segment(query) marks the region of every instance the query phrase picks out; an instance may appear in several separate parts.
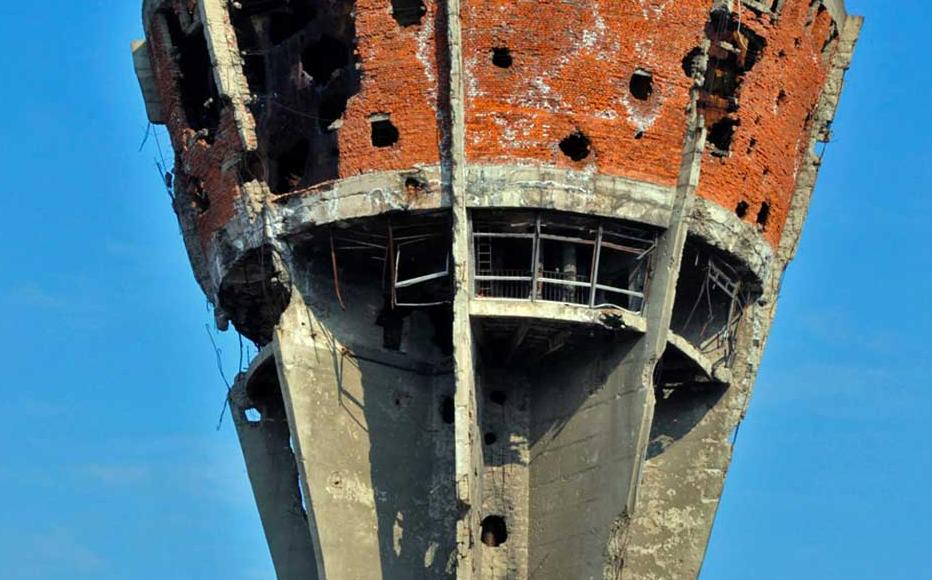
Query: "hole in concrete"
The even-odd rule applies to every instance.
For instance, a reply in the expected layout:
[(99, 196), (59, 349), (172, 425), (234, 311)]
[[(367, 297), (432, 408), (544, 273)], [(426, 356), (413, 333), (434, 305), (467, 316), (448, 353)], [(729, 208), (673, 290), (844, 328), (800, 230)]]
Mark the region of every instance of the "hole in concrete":
[(645, 101), (649, 99), (653, 92), (653, 78), (651, 73), (638, 69), (632, 75), (629, 84), (629, 89), (632, 95), (638, 100)]
[(351, 48), (342, 42), (329, 35), (323, 35), (319, 39), (308, 44), (303, 53), (301, 59), (304, 70), (313, 77), (315, 84), (322, 85), (327, 83), (336, 71), (347, 66), (350, 62)]
[(591, 140), (584, 134), (578, 130), (561, 140), (559, 146), (560, 150), (568, 157), (574, 161), (582, 161), (590, 155), (591, 149)]
[(287, 193), (298, 189), (304, 177), (309, 153), (309, 142), (302, 138), (276, 159), (277, 180), (272, 191), (277, 194)]
[(290, 302), (291, 286), (279, 256), (272, 248), (265, 246), (246, 253), (237, 263), (232, 266), (223, 280), (218, 294), (220, 307), (226, 312), (238, 331), (258, 345), (264, 345), (271, 341), (272, 332), (286, 306)]
[(510, 68), (514, 62), (509, 48), (505, 47), (497, 47), (493, 49), (492, 56), (492, 63), (497, 67), (505, 69)]
[(508, 535), (506, 522), (503, 517), (496, 515), (492, 515), (483, 519), (481, 523), (481, 540), (484, 545), (491, 547), (498, 547), (506, 542)]
[(390, 147), (399, 141), (399, 131), (387, 117), (371, 118), (371, 141), (373, 146), (381, 148)]
[(745, 218), (749, 209), (749, 204), (745, 201), (740, 201), (737, 205), (735, 209), (735, 214), (740, 218)]
[(505, 392), (501, 390), (495, 390), (490, 393), (489, 397), (490, 401), (498, 405), (504, 405), (507, 400), (507, 396)]
[(763, 202), (761, 206), (756, 219), (757, 223), (763, 227), (766, 227), (767, 223), (768, 223), (771, 209), (769, 202)]
[(455, 409), (453, 397), (446, 396), (441, 400), (440, 413), (442, 419), (445, 424), (453, 424), (455, 417)]
[(494, 445), (497, 441), (497, 435), (492, 432), (485, 433), (483, 438), (485, 445)]
[(738, 120), (724, 117), (709, 128), (708, 135), (708, 141), (713, 147), (713, 154), (719, 156), (726, 156), (731, 148), (732, 142), (736, 128), (740, 123)]
[(254, 408), (247, 408), (244, 413), (247, 421), (251, 423), (258, 423), (262, 421), (262, 414), (258, 409)]
[(395, 20), (403, 27), (420, 24), (423, 16), (426, 12), (426, 8), (423, 0), (392, 0), (392, 14)]

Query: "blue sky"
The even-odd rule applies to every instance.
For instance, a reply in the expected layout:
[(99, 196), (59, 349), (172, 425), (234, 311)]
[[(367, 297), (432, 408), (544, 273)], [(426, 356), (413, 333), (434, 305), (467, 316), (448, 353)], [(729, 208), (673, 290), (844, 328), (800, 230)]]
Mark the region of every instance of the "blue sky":
[[(188, 267), (178, 228), (154, 167), (152, 141), (139, 153), (147, 122), (129, 58), (128, 40), (141, 35), (137, 0), (0, 3), (0, 131), (2, 242), (0, 261), (0, 344), (4, 369), (0, 381), (4, 410), (0, 424), (0, 563), (4, 580), (113, 579), (268, 580), (273, 574), (231, 423), (215, 431), (224, 391), (205, 326), (213, 319)], [(918, 0), (891, 2), (848, 0), (849, 8), (868, 17), (828, 151), (799, 256), (787, 275), (777, 318), (747, 422), (743, 425), (702, 580), (930, 579), (932, 445), (927, 442), (931, 398), (929, 342), (932, 258), (927, 239), (932, 203), (925, 186), (932, 181), (932, 123), (928, 105), (932, 76), (924, 42), (932, 22), (932, 5)], [(217, 336), (227, 376), (236, 372), (240, 350), (234, 335)]]

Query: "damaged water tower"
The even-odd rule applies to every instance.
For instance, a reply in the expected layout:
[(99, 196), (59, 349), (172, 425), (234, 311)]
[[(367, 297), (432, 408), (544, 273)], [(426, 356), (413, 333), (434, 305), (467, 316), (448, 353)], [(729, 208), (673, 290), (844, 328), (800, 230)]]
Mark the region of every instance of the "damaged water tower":
[(782, 274), (794, 255), (838, 99), (862, 21), (835, 0), (144, 0), (145, 39), (132, 47), (150, 121), (166, 125), (174, 147), (173, 200), (195, 276), (214, 307), (219, 328), (231, 326), (261, 348), (230, 394), (234, 420), (277, 576), (283, 580), (530, 579), (686, 579), (698, 576), (732, 452), (732, 434), (744, 416), (774, 311)]

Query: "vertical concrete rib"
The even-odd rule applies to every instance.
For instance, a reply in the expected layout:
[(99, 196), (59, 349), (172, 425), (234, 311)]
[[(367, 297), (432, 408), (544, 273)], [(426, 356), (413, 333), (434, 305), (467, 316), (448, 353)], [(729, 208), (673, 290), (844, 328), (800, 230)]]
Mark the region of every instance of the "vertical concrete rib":
[(460, 0), (447, 0), (446, 5), (449, 69), (449, 142), (448, 163), (444, 164), (445, 178), (452, 206), (453, 222), (454, 293), (453, 324), (455, 379), (455, 470), (457, 497), (461, 512), (457, 525), (458, 580), (473, 579), (480, 567), (475, 539), (479, 525), (481, 498), (479, 473), (482, 461), (476, 397), (475, 360), (475, 346), (471, 328), (469, 303), (471, 295), (470, 240), (469, 218), (466, 201), (465, 116), (465, 88), (463, 76), (463, 62)]
[(199, 15), (203, 25), (215, 80), (221, 95), (229, 99), (240, 138), (244, 149), (253, 150), (257, 147), (255, 124), (253, 117), (246, 107), (250, 92), (242, 67), (242, 63), (235, 34), (229, 16), (227, 2), (223, 0), (201, 0), (198, 4)]
[[(263, 385), (269, 391), (267, 400), (257, 401), (250, 397), (249, 384), (259, 372), (270, 374), (273, 381), (277, 382), (277, 371), (271, 347), (267, 347), (251, 366), (250, 371), (239, 376), (229, 398), (230, 408), (277, 577), (281, 580), (314, 580), (318, 578), (317, 567), (306, 515), (302, 506), (298, 471), (290, 440), (290, 428), (277, 385)], [(246, 418), (246, 411), (251, 408), (258, 409), (262, 414), (259, 421), (251, 422)]]
[[(668, 417), (657, 417), (658, 423), (695, 422), (695, 426), (672, 446), (647, 461), (638, 509), (631, 526), (625, 559), (624, 578), (688, 579), (699, 577), (733, 449), (732, 435), (745, 414), (772, 320), (775, 314), (779, 289), (785, 269), (795, 253), (821, 161), (811, 148), (799, 170), (791, 206), (773, 265), (764, 281), (761, 298), (749, 307), (739, 327), (736, 360), (744, 362), (732, 369), (733, 379), (730, 385), (701, 394), (688, 410), (674, 406)], [(849, 16), (841, 30), (838, 49), (833, 57), (829, 78), (816, 106), (809, 138), (810, 144), (827, 137), (824, 133), (837, 107), (845, 72), (849, 67), (862, 22), (862, 18)]]

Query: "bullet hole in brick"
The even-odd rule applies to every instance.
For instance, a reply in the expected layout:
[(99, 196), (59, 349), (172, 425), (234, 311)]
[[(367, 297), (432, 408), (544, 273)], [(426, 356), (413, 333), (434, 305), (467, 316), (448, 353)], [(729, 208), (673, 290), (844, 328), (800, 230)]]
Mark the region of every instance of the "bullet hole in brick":
[(748, 145), (747, 152), (748, 155), (752, 154), (756, 148), (757, 144), (757, 139), (755, 138), (751, 138)]
[(262, 414), (258, 409), (254, 408), (249, 408), (244, 411), (247, 422), (252, 423), (258, 423), (262, 421)]
[(489, 396), (490, 401), (498, 405), (504, 405), (507, 400), (507, 396), (505, 392), (501, 390), (493, 390)]
[(497, 441), (497, 435), (492, 432), (485, 433), (483, 438), (485, 445), (490, 445), (488, 446), (494, 445)]
[(275, 186), (272, 190), (275, 194), (287, 193), (296, 190), (300, 186), (305, 174), (309, 152), (309, 142), (302, 138), (276, 159), (277, 178), (275, 182)]
[(168, 11), (163, 13), (164, 21), (176, 53), (176, 63), (180, 74), (179, 91), (188, 126), (196, 131), (208, 129), (207, 140), (212, 141), (212, 131), (219, 125), (221, 105), (219, 92), (216, 85), (205, 35), (200, 26), (189, 34), (185, 33), (175, 12)]
[(695, 76), (698, 65), (698, 62), (703, 53), (702, 49), (697, 47), (691, 50), (682, 60), (682, 69), (685, 75), (691, 78)]
[(749, 204), (745, 201), (740, 201), (737, 205), (735, 209), (735, 214), (741, 219), (745, 218), (749, 209)]
[(765, 166), (762, 171), (762, 175), (765, 176), (769, 175), (770, 173), (770, 168)]
[(794, 44), (795, 48), (800, 48), (802, 43), (801, 38), (798, 37), (794, 39)]
[(776, 102), (777, 106), (781, 106), (785, 103), (787, 99), (787, 95), (786, 91), (781, 89), (778, 94), (776, 100)]
[(371, 141), (373, 146), (381, 148), (390, 147), (397, 143), (399, 139), (399, 131), (387, 117), (375, 117), (370, 119), (371, 125)]
[(581, 161), (587, 158), (591, 152), (591, 141), (586, 135), (579, 131), (576, 131), (563, 139), (560, 143), (559, 147), (562, 153), (574, 161)]
[(508, 535), (506, 522), (503, 517), (496, 515), (492, 515), (483, 519), (481, 523), (481, 540), (484, 545), (491, 547), (497, 547), (503, 544), (507, 541)]
[(493, 49), (492, 56), (492, 63), (497, 67), (505, 69), (510, 68), (514, 62), (509, 48), (505, 47), (497, 47)]
[(767, 202), (763, 202), (758, 213), (756, 222), (761, 226), (765, 228), (769, 220), (770, 212), (770, 204)]
[(645, 133), (644, 132), (643, 130), (639, 130), (635, 133), (634, 138), (637, 140), (639, 140), (643, 138)]
[(455, 406), (452, 397), (446, 396), (441, 400), (440, 411), (441, 418), (445, 424), (453, 424), (455, 417)]
[(323, 35), (318, 40), (310, 42), (305, 48), (302, 54), (302, 64), (305, 71), (312, 76), (316, 84), (323, 85), (327, 83), (336, 71), (347, 66), (350, 61), (350, 51), (344, 43), (328, 35)]
[(771, 7), (771, 12), (775, 14), (779, 12), (781, 6), (782, 0), (773, 0)]
[(786, 51), (782, 49), (778, 52), (777, 56), (781, 59), (786, 58)]
[(651, 73), (639, 69), (633, 73), (629, 82), (629, 89), (632, 95), (638, 100), (645, 101), (649, 99), (653, 92), (653, 78)]
[(426, 8), (423, 0), (392, 0), (392, 14), (395, 20), (403, 27), (420, 24), (423, 16), (426, 12)]
[(730, 150), (736, 128), (740, 124), (737, 120), (726, 117), (720, 120), (710, 127), (708, 133), (708, 140), (713, 148), (713, 154), (719, 156), (726, 156)]

